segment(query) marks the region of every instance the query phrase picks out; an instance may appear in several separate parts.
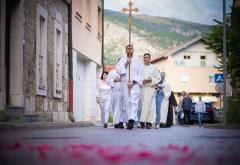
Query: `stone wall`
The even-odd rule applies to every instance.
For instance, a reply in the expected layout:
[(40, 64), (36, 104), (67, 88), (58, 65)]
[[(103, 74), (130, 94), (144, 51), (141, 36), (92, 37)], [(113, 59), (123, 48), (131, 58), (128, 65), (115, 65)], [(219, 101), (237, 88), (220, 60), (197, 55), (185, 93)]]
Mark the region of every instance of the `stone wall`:
[[(37, 113), (46, 117), (51, 121), (68, 121), (68, 81), (68, 28), (67, 30), (68, 17), (67, 4), (62, 0), (24, 0), (25, 29), (24, 38), (24, 84), (25, 106), (25, 110), (28, 112), (33, 112)], [(42, 96), (36, 95), (36, 20), (37, 4), (41, 5), (45, 9), (46, 9), (48, 14), (47, 23), (47, 96)], [(62, 98), (54, 98), (54, 89), (53, 91), (54, 83), (54, 50), (55, 28), (54, 23), (56, 19), (56, 12), (60, 13), (62, 17)]]

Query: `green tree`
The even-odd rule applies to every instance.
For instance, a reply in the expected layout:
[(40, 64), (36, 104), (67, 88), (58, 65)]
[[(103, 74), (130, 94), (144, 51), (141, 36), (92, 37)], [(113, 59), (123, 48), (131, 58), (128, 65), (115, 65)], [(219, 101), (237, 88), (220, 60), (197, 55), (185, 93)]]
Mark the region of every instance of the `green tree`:
[[(223, 23), (219, 21), (214, 19), (215, 25), (212, 25), (210, 28), (210, 29), (209, 33), (205, 33), (203, 37), (204, 37), (205, 43), (207, 45), (207, 49), (211, 50), (212, 51), (217, 55), (216, 59), (219, 63), (219, 66), (214, 66), (217, 68), (221, 71), (223, 71)], [(229, 36), (230, 18), (231, 17), (227, 17), (226, 28), (227, 26), (227, 36)], [(230, 69), (230, 65), (229, 60), (227, 63), (228, 72), (229, 76), (231, 72)], [(230, 58), (229, 50), (228, 48), (227, 56), (228, 60)], [(229, 38), (227, 38), (227, 44), (229, 47)]]
[[(233, 92), (233, 96), (228, 98), (229, 107), (227, 115), (227, 121), (230, 123), (240, 123), (240, 105), (239, 107), (240, 99), (240, 0), (233, 0), (233, 4), (231, 8), (232, 9), (230, 14), (228, 15), (226, 23), (227, 31), (227, 69), (228, 77), (231, 81), (232, 90)], [(217, 67), (221, 72), (223, 69), (223, 23), (219, 21), (215, 20), (213, 20), (217, 23), (211, 27), (209, 33), (205, 34), (204, 38), (206, 42), (207, 48), (211, 50), (215, 53), (217, 54), (217, 60), (221, 64)]]
[[(239, 33), (240, 25), (240, 7), (235, 4), (237, 0), (233, 0), (232, 13), (228, 14), (226, 23), (227, 31), (227, 66), (228, 76), (229, 78), (233, 78), (237, 76), (238, 75), (239, 77), (240, 67), (240, 58), (239, 60), (240, 54), (240, 31)], [(217, 67), (221, 72), (223, 69), (223, 37), (222, 39), (223, 33), (223, 24), (221, 21), (215, 20), (214, 21), (216, 24), (210, 27), (210, 32), (204, 35), (204, 39), (208, 49), (213, 51), (213, 52), (217, 54), (217, 61), (219, 61), (220, 65), (215, 67)]]

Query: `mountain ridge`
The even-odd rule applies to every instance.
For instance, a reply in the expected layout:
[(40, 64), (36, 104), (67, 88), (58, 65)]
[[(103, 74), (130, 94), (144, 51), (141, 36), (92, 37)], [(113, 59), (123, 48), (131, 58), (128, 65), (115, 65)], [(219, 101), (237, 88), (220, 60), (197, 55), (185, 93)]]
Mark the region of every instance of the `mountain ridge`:
[[(196, 37), (198, 37), (205, 33), (209, 31), (210, 26), (192, 22), (188, 22), (184, 20), (180, 20), (173, 18), (160, 17), (144, 15), (134, 15), (133, 17), (132, 36), (132, 40), (136, 54), (140, 57), (147, 52), (155, 56), (162, 53), (166, 50), (175, 46), (191, 40)], [(104, 64), (115, 64), (116, 59), (124, 54), (125, 54), (125, 45), (128, 44), (128, 27), (127, 23), (128, 19), (128, 15), (123, 13), (104, 9)]]

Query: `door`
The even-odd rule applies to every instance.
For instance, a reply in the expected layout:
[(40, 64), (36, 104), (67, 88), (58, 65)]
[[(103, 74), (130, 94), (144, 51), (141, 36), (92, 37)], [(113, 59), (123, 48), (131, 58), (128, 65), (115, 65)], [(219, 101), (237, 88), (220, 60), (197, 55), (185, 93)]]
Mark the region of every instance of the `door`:
[(84, 119), (84, 61), (77, 57), (75, 77), (74, 86), (75, 86), (74, 93), (74, 112), (74, 116), (77, 122), (78, 121), (83, 121)]

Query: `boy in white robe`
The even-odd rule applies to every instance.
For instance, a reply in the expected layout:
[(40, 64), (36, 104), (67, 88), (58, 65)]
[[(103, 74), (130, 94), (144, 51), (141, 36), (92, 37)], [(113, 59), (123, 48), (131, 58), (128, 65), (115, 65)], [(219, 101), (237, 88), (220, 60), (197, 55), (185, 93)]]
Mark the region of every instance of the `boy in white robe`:
[(124, 120), (124, 115), (125, 117), (123, 110), (122, 105), (123, 107), (123, 97), (121, 89), (121, 85), (120, 81), (121, 81), (120, 75), (117, 74), (115, 69), (114, 69), (108, 74), (107, 79), (107, 83), (110, 87), (111, 86), (112, 93), (112, 97), (111, 102), (113, 114), (113, 120), (114, 128), (124, 128), (123, 124)]

